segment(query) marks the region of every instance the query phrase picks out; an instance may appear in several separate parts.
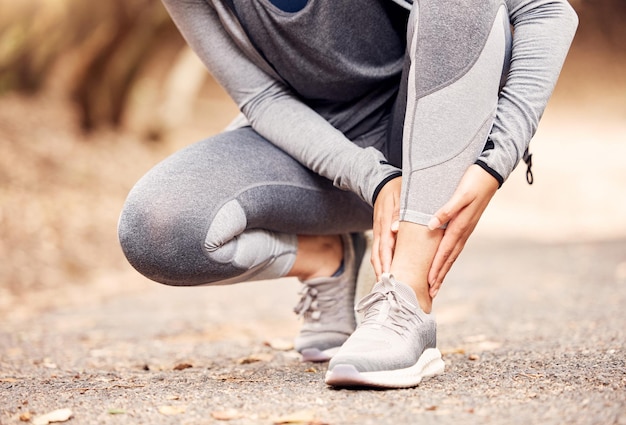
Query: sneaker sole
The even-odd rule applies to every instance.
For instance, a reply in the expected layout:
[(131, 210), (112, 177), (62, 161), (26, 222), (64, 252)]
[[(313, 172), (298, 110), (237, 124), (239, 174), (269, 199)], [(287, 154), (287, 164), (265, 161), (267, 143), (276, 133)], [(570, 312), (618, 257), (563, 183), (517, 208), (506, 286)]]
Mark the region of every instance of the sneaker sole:
[(353, 365), (347, 364), (339, 364), (327, 372), (325, 378), (325, 382), (329, 385), (337, 387), (363, 387), (386, 388), (410, 388), (418, 385), (423, 379), (441, 374), (445, 371), (445, 365), (439, 350), (435, 348), (431, 348), (424, 351), (414, 366), (406, 368), (387, 371), (359, 372)]
[(316, 348), (311, 348), (302, 350), (300, 354), (302, 355), (302, 362), (326, 362), (330, 360), (338, 351), (340, 347), (335, 347), (324, 350), (320, 350)]

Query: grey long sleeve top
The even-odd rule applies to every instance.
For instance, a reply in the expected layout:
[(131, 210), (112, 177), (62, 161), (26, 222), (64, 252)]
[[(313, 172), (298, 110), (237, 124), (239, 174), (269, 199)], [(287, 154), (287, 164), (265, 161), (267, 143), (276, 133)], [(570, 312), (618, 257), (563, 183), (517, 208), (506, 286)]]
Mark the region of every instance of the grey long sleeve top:
[[(259, 133), (313, 171), (333, 181), (334, 185), (345, 190), (351, 190), (371, 205), (374, 201), (373, 197), (380, 183), (399, 171), (387, 163), (382, 153), (372, 147), (363, 148), (354, 143), (286, 82), (267, 62), (252, 44), (238, 19), (222, 0), (162, 0), (187, 42), (200, 58), (217, 81), (222, 85), (239, 107), (249, 124)], [(506, 83), (501, 92), (495, 121), (489, 137), (494, 147), (484, 151), (478, 162), (502, 183), (517, 165), (536, 130), (538, 123), (553, 90), (577, 26), (577, 16), (566, 0), (506, 0), (514, 35), (510, 69)], [(411, 7), (409, 1), (393, 0), (407, 8)]]

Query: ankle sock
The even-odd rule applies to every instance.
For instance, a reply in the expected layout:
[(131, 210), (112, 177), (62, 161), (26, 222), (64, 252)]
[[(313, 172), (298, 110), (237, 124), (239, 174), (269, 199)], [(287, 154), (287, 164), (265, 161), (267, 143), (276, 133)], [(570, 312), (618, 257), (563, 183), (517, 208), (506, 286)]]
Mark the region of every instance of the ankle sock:
[(337, 270), (331, 277), (337, 277), (341, 275), (344, 271), (345, 267), (344, 264), (344, 260), (342, 259), (341, 263), (338, 269)]

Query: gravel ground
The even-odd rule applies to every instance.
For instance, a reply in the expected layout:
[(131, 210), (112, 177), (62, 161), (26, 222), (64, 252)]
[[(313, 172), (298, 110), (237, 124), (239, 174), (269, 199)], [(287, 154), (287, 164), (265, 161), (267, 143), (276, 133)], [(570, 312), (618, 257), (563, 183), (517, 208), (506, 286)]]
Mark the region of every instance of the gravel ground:
[(289, 345), (299, 325), (291, 310), (297, 299), (297, 283), (289, 279), (212, 288), (171, 288), (153, 284), (134, 275), (121, 275), (113, 284), (122, 289), (98, 298), (97, 284), (76, 289), (85, 299), (32, 317), (4, 318), (0, 332), (0, 424), (16, 424), (57, 409), (72, 409), (71, 424), (273, 424), (278, 423), (345, 424), (479, 423), (508, 424), (626, 424), (626, 284), (626, 241), (548, 244), (478, 238), (470, 243), (454, 269), (436, 303), (439, 343), (447, 368), (445, 374), (423, 382), (415, 389), (378, 391), (331, 389), (322, 382), (326, 364), (303, 363)]

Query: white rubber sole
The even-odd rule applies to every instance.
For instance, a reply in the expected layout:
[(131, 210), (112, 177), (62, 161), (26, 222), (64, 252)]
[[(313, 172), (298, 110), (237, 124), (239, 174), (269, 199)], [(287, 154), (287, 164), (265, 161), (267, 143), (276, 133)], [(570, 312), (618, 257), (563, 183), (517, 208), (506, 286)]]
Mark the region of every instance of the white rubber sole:
[(410, 388), (418, 385), (423, 379), (441, 374), (445, 371), (445, 365), (440, 352), (437, 348), (431, 348), (424, 351), (414, 366), (406, 368), (386, 371), (360, 372), (352, 365), (348, 364), (339, 364), (327, 372), (325, 378), (325, 382), (329, 385), (337, 387), (363, 387), (386, 388)]
[(329, 361), (332, 357), (334, 355), (339, 351), (340, 347), (338, 346), (324, 350), (320, 350), (316, 348), (303, 349), (301, 353), (303, 362), (325, 362)]

